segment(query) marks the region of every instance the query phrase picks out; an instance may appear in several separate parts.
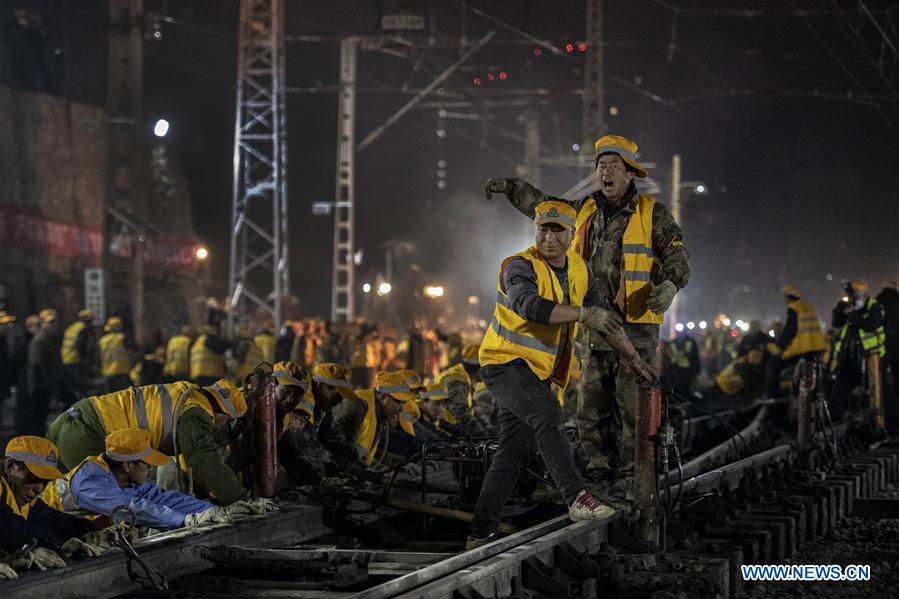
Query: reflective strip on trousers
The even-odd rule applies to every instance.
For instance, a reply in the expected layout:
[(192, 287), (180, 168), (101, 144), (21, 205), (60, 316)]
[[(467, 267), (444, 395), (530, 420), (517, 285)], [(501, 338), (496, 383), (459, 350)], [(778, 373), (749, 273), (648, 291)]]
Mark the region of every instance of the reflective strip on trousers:
[(526, 347), (549, 354), (554, 355), (558, 352), (558, 347), (546, 345), (535, 338), (520, 334), (512, 331), (500, 324), (495, 317), (490, 324), (496, 334), (514, 344)]
[(156, 385), (161, 400), (162, 437), (161, 435), (160, 448), (169, 448), (171, 441), (173, 414), (172, 398), (165, 386), (161, 384)]
[(133, 402), (136, 416), (137, 428), (148, 430), (148, 420), (145, 399), (142, 390), (138, 387), (133, 387)]

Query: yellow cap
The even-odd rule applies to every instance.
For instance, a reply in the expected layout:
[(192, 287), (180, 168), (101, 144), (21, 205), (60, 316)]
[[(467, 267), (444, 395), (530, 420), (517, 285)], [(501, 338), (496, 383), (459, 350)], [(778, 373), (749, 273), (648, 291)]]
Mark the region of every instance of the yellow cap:
[(792, 284), (787, 284), (783, 286), (782, 291), (786, 295), (794, 296), (801, 299), (803, 296), (802, 292), (800, 291), (798, 287)]
[(411, 436), (415, 436), (415, 431), (414, 424), (419, 421), (421, 414), (420, 408), (417, 402), (413, 401), (408, 401), (403, 404), (403, 409), (399, 415), (399, 423), (402, 429)]
[(281, 361), (274, 365), (272, 374), (276, 379), (279, 384), (299, 387), (305, 392), (309, 387), (309, 375), (305, 369), (297, 363), (290, 361)]
[(436, 382), (448, 385), (454, 381), (460, 381), (471, 387), (471, 378), (465, 370), (463, 364), (457, 364), (437, 374)]
[(16, 322), (16, 317), (13, 315), (5, 314), (2, 316), (0, 316), (0, 325), (5, 324), (11, 324)]
[(44, 438), (35, 436), (19, 436), (11, 439), (6, 446), (6, 457), (18, 461), (23, 462), (31, 473), (44, 480), (53, 480), (64, 476), (58, 468), (58, 459), (59, 451), (56, 445)]
[(204, 388), (213, 394), (222, 410), (229, 415), (232, 419), (242, 417), (247, 411), (247, 404), (243, 392), (229, 380), (224, 378), (211, 385)]
[(397, 371), (397, 372), (403, 376), (411, 391), (415, 392), (419, 391), (423, 386), (422, 380), (420, 374), (413, 370), (406, 369)]
[(461, 351), (461, 356), (464, 362), (469, 364), (478, 365), (480, 364), (479, 359), (480, 344), (466, 344)]
[(79, 311), (77, 316), (79, 320), (84, 320), (93, 319), (94, 316), (92, 311), (88, 309), (83, 309)]
[(638, 150), (638, 145), (634, 142), (624, 137), (615, 135), (608, 135), (600, 138), (594, 143), (595, 151), (597, 157), (603, 154), (612, 153), (619, 155), (625, 163), (633, 169), (637, 177), (644, 178), (648, 175), (644, 168), (637, 163), (635, 157)]
[(444, 400), (449, 398), (449, 392), (447, 386), (442, 383), (435, 383), (426, 386), (425, 390), (421, 393), (421, 399), (435, 401)]
[(293, 408), (292, 411), (297, 412), (302, 412), (308, 414), (310, 421), (314, 419), (315, 401), (313, 393), (307, 392), (303, 396)]
[(565, 203), (560, 201), (545, 201), (538, 204), (535, 209), (535, 223), (537, 226), (548, 223), (554, 223), (562, 226), (568, 229), (574, 229), (577, 217), (577, 213), (572, 207)]
[(123, 322), (121, 318), (117, 316), (113, 316), (108, 319), (104, 328), (105, 331), (108, 332), (120, 331), (123, 326)]
[(416, 394), (412, 392), (408, 385), (405, 377), (400, 372), (380, 371), (375, 374), (375, 391), (389, 395), (397, 401), (406, 402), (416, 398)]
[(42, 322), (56, 322), (58, 314), (56, 310), (51, 308), (43, 309), (39, 312), (39, 317)]
[(859, 291), (868, 292), (869, 290), (869, 286), (867, 282), (863, 280), (856, 280), (851, 282), (851, 285), (853, 292)]
[(350, 376), (349, 370), (343, 365), (336, 363), (324, 363), (314, 366), (312, 374), (312, 380), (319, 384), (334, 387), (341, 396), (346, 399), (350, 399), (356, 397), (349, 380)]
[(121, 429), (110, 434), (105, 438), (106, 455), (119, 462), (129, 462), (142, 461), (153, 466), (162, 466), (168, 462), (168, 457), (151, 447), (150, 442), (149, 431), (137, 428)]

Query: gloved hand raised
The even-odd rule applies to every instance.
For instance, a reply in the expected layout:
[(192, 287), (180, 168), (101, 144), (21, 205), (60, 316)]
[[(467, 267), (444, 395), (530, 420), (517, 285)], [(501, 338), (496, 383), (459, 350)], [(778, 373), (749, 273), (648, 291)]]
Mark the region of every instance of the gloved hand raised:
[(200, 512), (189, 514), (185, 517), (183, 525), (186, 527), (199, 526), (199, 525), (220, 523), (227, 524), (233, 521), (231, 515), (227, 512), (227, 508), (215, 506)]
[(647, 308), (652, 311), (658, 314), (663, 314), (670, 306), (677, 292), (677, 288), (673, 282), (667, 280), (653, 287), (647, 302)]
[(65, 559), (71, 558), (75, 555), (82, 555), (88, 557), (96, 557), (104, 553), (105, 548), (94, 545), (77, 538), (71, 538), (61, 545), (59, 554)]
[(621, 329), (622, 319), (616, 312), (596, 306), (584, 306), (579, 309), (578, 321), (586, 326), (595, 330), (605, 336), (615, 334)]
[(658, 385), (658, 375), (654, 368), (641, 358), (635, 350), (632, 355), (628, 357), (622, 357), (621, 359), (624, 365), (633, 373), (638, 384), (645, 385), (654, 386)]
[(504, 178), (489, 178), (484, 185), (484, 190), (486, 199), (492, 199), (492, 193), (506, 193), (511, 190), (511, 185), (509, 185), (508, 180)]

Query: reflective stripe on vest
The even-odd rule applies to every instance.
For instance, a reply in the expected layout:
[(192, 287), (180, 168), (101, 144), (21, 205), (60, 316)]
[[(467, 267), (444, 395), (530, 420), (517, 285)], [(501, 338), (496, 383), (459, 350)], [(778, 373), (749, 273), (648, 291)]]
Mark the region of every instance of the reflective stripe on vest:
[(654, 260), (652, 245), (652, 219), (655, 202), (653, 198), (640, 194), (637, 198), (636, 209), (630, 217), (622, 238), (624, 291), (626, 322), (639, 323), (662, 324), (663, 315), (652, 312), (646, 306), (652, 287), (650, 283)]
[(160, 448), (169, 448), (172, 442), (171, 435), (172, 435), (173, 413), (173, 403), (171, 395), (165, 385), (160, 384), (154, 385), (160, 397), (161, 402), (162, 434), (160, 444)]
[(139, 387), (132, 387), (133, 399), (137, 428), (145, 430), (149, 428), (147, 416), (147, 410), (143, 390)]
[[(885, 330), (882, 324), (874, 331), (869, 332), (856, 328), (862, 348), (865, 353), (876, 351), (882, 359), (885, 355)], [(835, 344), (834, 351), (835, 356), (839, 356), (843, 342), (849, 328), (849, 322), (844, 323), (842, 328)], [(862, 318), (867, 318), (872, 308), (876, 302), (873, 298), (868, 298)]]
[(692, 340), (687, 339), (682, 350), (675, 342), (670, 343), (668, 347), (671, 363), (681, 369), (690, 369), (689, 355), (692, 352), (693, 344)]
[(782, 353), (782, 359), (788, 359), (811, 352), (824, 352), (827, 348), (827, 342), (820, 325), (815, 309), (810, 302), (803, 300), (794, 300), (788, 304), (788, 308), (793, 310), (796, 314), (797, 320), (797, 329), (796, 334)]
[(82, 358), (76, 346), (77, 340), (79, 335), (86, 325), (83, 321), (77, 321), (67, 327), (64, 334), (61, 351), (61, 359), (63, 365), (77, 365), (81, 364)]
[[(523, 359), (540, 380), (551, 379), (559, 385), (564, 387), (570, 372), (572, 341), (577, 331), (577, 323), (555, 324), (543, 324), (527, 321), (510, 309), (508, 299), (502, 286), (502, 271), (511, 259), (522, 258), (527, 260), (533, 269), (537, 280), (537, 291), (541, 297), (557, 303), (563, 303), (565, 296), (558, 279), (550, 266), (540, 255), (535, 246), (504, 259), (500, 271), (494, 316), (481, 344), (478, 361), (483, 365), (507, 363), (516, 359)], [(588, 283), (588, 272), (585, 261), (577, 254), (569, 252), (567, 259), (569, 305), (582, 306)], [(563, 326), (569, 327), (566, 347), (560, 347)]]
[(141, 387), (132, 387), (120, 392), (89, 398), (99, 417), (104, 429), (104, 436), (121, 429), (130, 428), (141, 428), (150, 432), (150, 442), (152, 447), (170, 455), (172, 440), (174, 401), (184, 393), (197, 388), (190, 383), (184, 381), (165, 385), (160, 384)]
[(77, 466), (70, 471), (63, 477), (50, 482), (41, 494), (41, 498), (46, 504), (54, 509), (91, 520), (99, 518), (101, 514), (93, 514), (81, 509), (77, 503), (71, 490), (71, 482), (77, 472), (87, 463), (95, 464), (108, 473), (110, 469), (100, 455), (86, 458)]

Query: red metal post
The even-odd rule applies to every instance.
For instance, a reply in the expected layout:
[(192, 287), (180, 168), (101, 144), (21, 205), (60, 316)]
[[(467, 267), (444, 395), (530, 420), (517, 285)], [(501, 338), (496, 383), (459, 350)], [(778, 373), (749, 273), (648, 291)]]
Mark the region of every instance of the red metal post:
[(635, 467), (634, 471), (635, 483), (635, 503), (640, 515), (637, 524), (637, 537), (654, 550), (659, 547), (658, 480), (655, 457), (656, 443), (661, 415), (661, 390), (657, 387), (645, 387), (639, 386), (637, 392), (635, 415)]
[(275, 384), (274, 380), (268, 380), (260, 395), (253, 405), (253, 420), (254, 426), (253, 437), (255, 461), (253, 465), (254, 477), (254, 496), (259, 497), (274, 497), (276, 492), (277, 460), (277, 433)]

